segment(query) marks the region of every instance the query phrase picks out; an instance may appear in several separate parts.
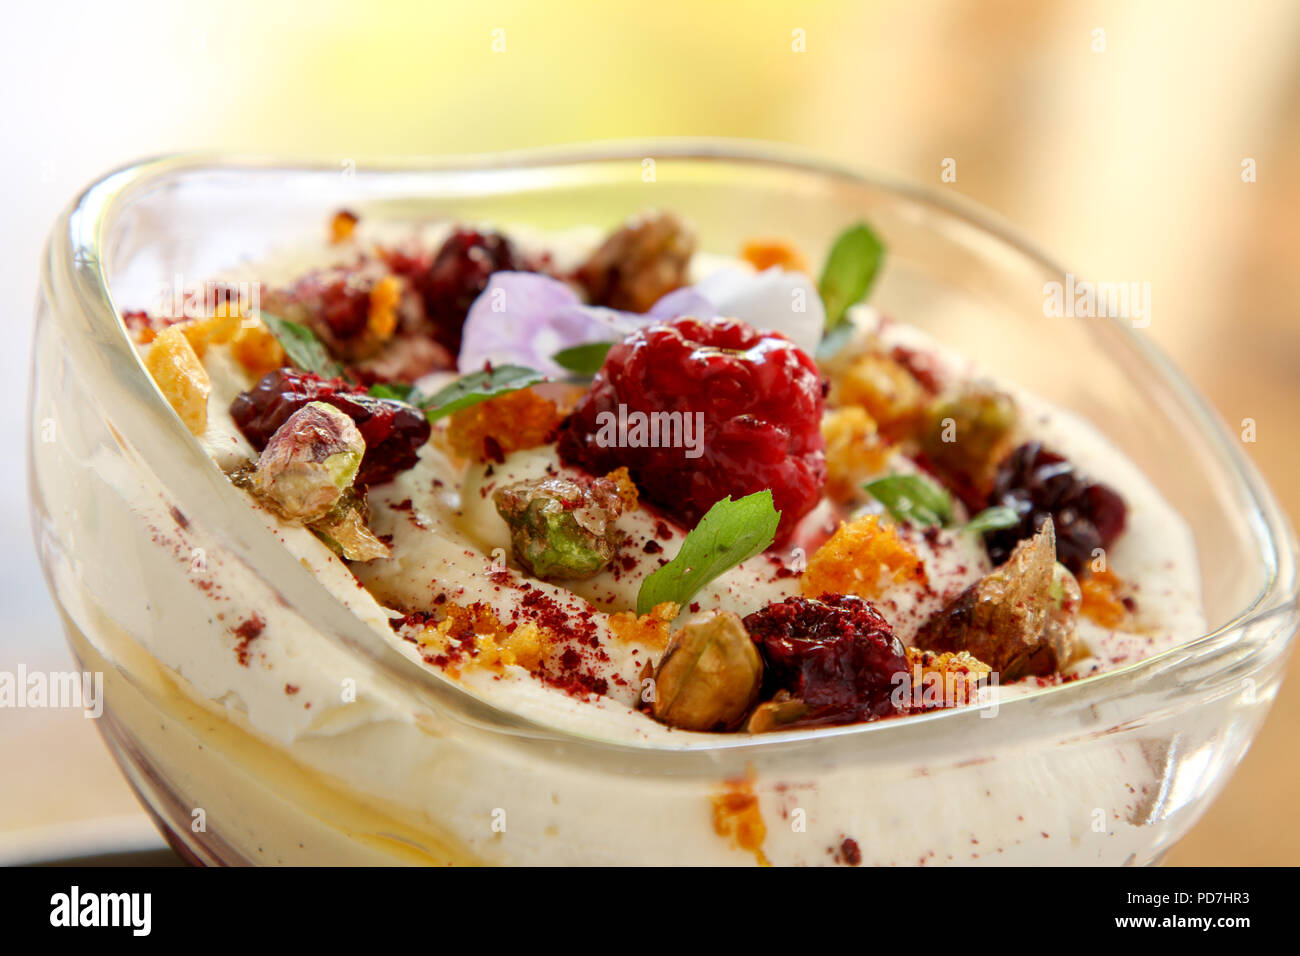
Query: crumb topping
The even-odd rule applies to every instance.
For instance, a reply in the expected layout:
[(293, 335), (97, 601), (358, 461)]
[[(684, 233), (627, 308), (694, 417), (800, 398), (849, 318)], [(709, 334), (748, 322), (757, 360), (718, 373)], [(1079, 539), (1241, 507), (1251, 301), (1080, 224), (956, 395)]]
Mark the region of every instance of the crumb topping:
[(516, 451), (536, 447), (546, 443), (571, 409), (576, 397), (571, 388), (560, 391), (558, 398), (548, 397), (536, 388), (527, 388), (505, 394), (454, 413), (450, 419), (446, 437), (451, 448), (460, 458), (472, 461), (503, 461), (506, 456)]
[(680, 606), (671, 602), (663, 602), (652, 609), (649, 613), (639, 616), (632, 612), (619, 612), (611, 615), (609, 619), (609, 629), (614, 638), (623, 642), (641, 644), (653, 649), (661, 650), (667, 646), (669, 637), (669, 626), (680, 611)]
[(801, 584), (802, 593), (811, 598), (827, 593), (849, 594), (867, 598), (877, 598), (892, 586), (912, 582), (923, 585), (927, 583), (926, 571), (920, 558), (899, 536), (893, 527), (884, 523), (879, 515), (872, 514), (842, 523), (835, 533), (809, 559)]

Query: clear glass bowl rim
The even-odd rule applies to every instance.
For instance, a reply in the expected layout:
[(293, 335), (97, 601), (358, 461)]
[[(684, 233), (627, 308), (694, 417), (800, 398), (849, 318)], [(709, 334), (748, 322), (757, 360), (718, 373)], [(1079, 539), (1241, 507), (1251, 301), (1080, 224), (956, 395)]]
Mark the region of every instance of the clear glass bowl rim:
[[(705, 735), (669, 749), (590, 738), (530, 721), (487, 703), (413, 664), (374, 634), (278, 544), (256, 559), (240, 543), (275, 541), (242, 503), (164, 400), (130, 342), (108, 289), (105, 240), (116, 215), (135, 197), (177, 176), (216, 171), (338, 174), (334, 161), (185, 153), (144, 160), (120, 168), (87, 187), (61, 215), (51, 234), (42, 271), (42, 289), (53, 320), (63, 326), (72, 363), (91, 381), (105, 417), (115, 424), (130, 416), (138, 426), (119, 438), (171, 489), (183, 486), (166, 478), (194, 480), (197, 473), (212, 495), (186, 498), (188, 511), (211, 528), (222, 528), (236, 553), (278, 586), (281, 594), (309, 624), (337, 637), (403, 691), (414, 706), (435, 706), (471, 726), (612, 756), (615, 752), (656, 753), (669, 759), (727, 750), (741, 757), (815, 748), (829, 737), (879, 740), (880, 733), (911, 740), (937, 721), (970, 721), (975, 709), (934, 712), (901, 720), (750, 737)], [(1054, 715), (1087, 707), (1120, 684), (1162, 676), (1187, 663), (1229, 654), (1245, 629), (1274, 614), (1292, 611), (1298, 601), (1294, 533), (1267, 485), (1208, 404), (1152, 343), (1118, 319), (1101, 319), (1115, 325), (1126, 345), (1173, 395), (1253, 505), (1249, 519), (1266, 581), (1260, 592), (1228, 622), (1194, 640), (1138, 662), (1066, 685), (1032, 692), (1000, 705), (1020, 711), (1049, 702)], [(1064, 276), (1066, 271), (989, 211), (951, 194), (881, 179), (779, 144), (744, 140), (675, 138), (663, 140), (628, 140), (475, 155), (357, 159), (357, 175), (453, 175), (485, 171), (535, 173), (581, 164), (640, 161), (642, 157), (776, 167), (861, 184), (930, 208), (982, 232), (1051, 273)]]

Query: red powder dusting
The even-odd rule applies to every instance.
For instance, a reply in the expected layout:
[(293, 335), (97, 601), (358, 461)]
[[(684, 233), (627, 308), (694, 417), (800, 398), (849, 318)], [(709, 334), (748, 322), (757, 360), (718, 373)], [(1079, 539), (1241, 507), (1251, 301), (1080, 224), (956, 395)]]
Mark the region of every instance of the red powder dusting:
[(862, 858), (861, 852), (858, 843), (853, 838), (845, 838), (841, 845), (840, 850), (843, 861), (850, 866), (856, 866), (860, 865)]
[(557, 643), (566, 645), (561, 652), (549, 654), (539, 675), (543, 681), (576, 697), (584, 698), (593, 694), (603, 696), (609, 691), (608, 681), (593, 670), (592, 662), (608, 662), (608, 655), (601, 646), (593, 611), (589, 606), (578, 610), (568, 610), (554, 599), (539, 590), (530, 590), (521, 601), (521, 609), (524, 616), (552, 634)]
[(255, 613), (234, 628), (233, 632), (239, 639), (235, 649), (240, 665), (247, 667), (250, 655), (249, 647), (250, 643), (261, 635), (266, 625), (265, 619)]

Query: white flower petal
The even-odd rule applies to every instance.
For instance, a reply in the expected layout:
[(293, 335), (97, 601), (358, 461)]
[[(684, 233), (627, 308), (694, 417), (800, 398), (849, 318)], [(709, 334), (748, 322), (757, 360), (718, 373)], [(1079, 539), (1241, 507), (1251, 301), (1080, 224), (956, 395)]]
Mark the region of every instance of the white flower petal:
[(787, 271), (775, 266), (755, 275), (737, 268), (719, 269), (691, 287), (712, 302), (718, 315), (740, 319), (760, 330), (781, 332), (811, 355), (821, 338), (825, 321), (825, 311), (819, 294), (810, 279), (801, 272)]

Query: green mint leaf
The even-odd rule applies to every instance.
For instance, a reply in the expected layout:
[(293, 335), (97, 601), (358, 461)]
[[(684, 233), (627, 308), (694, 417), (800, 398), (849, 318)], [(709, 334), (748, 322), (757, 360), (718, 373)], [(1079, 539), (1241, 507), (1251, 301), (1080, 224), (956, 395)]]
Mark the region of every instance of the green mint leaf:
[(973, 534), (982, 534), (989, 531), (998, 530), (1014, 527), (1020, 523), (1020, 515), (1014, 508), (999, 505), (986, 508), (973, 517), (963, 530)]
[(819, 362), (826, 362), (835, 356), (853, 337), (855, 330), (854, 326), (847, 322), (841, 322), (840, 324), (826, 333), (816, 347), (814, 357)]
[(395, 383), (376, 383), (370, 387), (369, 394), (374, 397), (409, 402), (414, 391), (414, 385), (393, 382)]
[(289, 359), (300, 368), (326, 378), (343, 377), (344, 368), (331, 357), (325, 346), (311, 329), (305, 326), (262, 311), (259, 317), (279, 342)]
[(551, 359), (565, 369), (578, 375), (593, 376), (599, 371), (613, 342), (592, 342), (564, 349), (554, 354)]
[(904, 475), (892, 475), (867, 483), (864, 487), (871, 495), (881, 502), (895, 519), (901, 522), (908, 521), (919, 526), (942, 525), (951, 520), (953, 508), (951, 498), (945, 490), (927, 478), (916, 474)]
[(825, 331), (829, 333), (844, 322), (848, 308), (866, 297), (883, 261), (885, 247), (868, 225), (860, 222), (841, 233), (832, 245), (818, 285), (826, 311)]
[(411, 394), (408, 400), (425, 411), (429, 421), (435, 421), (460, 410), (498, 396), (540, 383), (546, 378), (535, 370), (520, 366), (503, 365), (491, 369), (463, 376), (431, 396)]
[(637, 614), (646, 614), (658, 604), (669, 601), (685, 606), (708, 583), (731, 568), (767, 549), (773, 542), (781, 515), (774, 507), (771, 490), (764, 490), (733, 501), (729, 496), (715, 503), (692, 531), (687, 534), (676, 557), (644, 579), (638, 594)]

